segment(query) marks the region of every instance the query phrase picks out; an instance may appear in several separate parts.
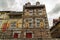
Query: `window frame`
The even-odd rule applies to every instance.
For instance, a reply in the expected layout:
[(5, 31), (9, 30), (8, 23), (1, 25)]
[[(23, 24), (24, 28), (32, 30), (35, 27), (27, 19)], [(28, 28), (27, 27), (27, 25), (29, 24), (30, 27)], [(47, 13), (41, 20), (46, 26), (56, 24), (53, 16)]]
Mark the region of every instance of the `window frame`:
[[(33, 22), (33, 18), (28, 18), (24, 19), (24, 26), (23, 24), (24, 28), (27, 22), (29, 24), (29, 28), (33, 28)], [(32, 26), (30, 26), (29, 22), (30, 24), (31, 22)], [(27, 20), (27, 21), (26, 22), (26, 20)]]
[(39, 9), (38, 11), (38, 15), (42, 15), (42, 9)]
[[(29, 21), (29, 19), (31, 23), (32, 21), (33, 23), (33, 18), (26, 18), (25, 20), (24, 18), (24, 22), (25, 22)], [(30, 19), (31, 19), (32, 19), (31, 21)]]
[[(39, 19), (40, 21), (40, 18), (36, 18), (35, 20), (35, 24), (37, 28), (37, 23), (40, 23), (41, 22), (36, 19)], [(40, 25), (41, 24), (39, 24), (39, 25)]]
[(30, 9), (29, 11), (29, 15), (33, 15), (33, 9)]
[[(10, 24), (10, 28), (16, 28), (16, 21), (14, 21), (15, 22), (14, 25), (12, 21)], [(13, 25), (13, 26), (12, 27), (12, 25)]]
[[(33, 23), (30, 22), (29, 24), (29, 28), (33, 28)], [(30, 25), (30, 23), (31, 23), (31, 24)]]

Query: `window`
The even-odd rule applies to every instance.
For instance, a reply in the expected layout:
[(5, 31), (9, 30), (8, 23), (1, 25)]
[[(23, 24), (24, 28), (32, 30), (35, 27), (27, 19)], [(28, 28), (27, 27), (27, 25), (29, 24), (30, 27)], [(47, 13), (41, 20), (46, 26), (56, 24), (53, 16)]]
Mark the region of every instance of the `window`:
[(45, 17), (45, 21), (48, 21), (47, 17), (46, 19)]
[(33, 15), (33, 13), (31, 11), (29, 15)]
[(33, 19), (31, 18), (27, 18), (23, 20), (25, 21), (24, 22), (27, 27), (28, 24), (28, 27), (33, 27)]
[(40, 18), (37, 18), (35, 19), (36, 27), (38, 27), (40, 26)]
[(37, 28), (38, 27), (40, 26), (40, 22), (36, 22), (35, 24)]
[(11, 27), (15, 27), (16, 26), (16, 22), (12, 22), (11, 25)]
[(33, 23), (29, 23), (29, 27), (32, 28), (33, 27)]
[(33, 22), (33, 19), (32, 18), (28, 18), (29, 23), (30, 22)]
[(34, 13), (35, 12), (38, 10), (34, 9)]
[(28, 11), (33, 13), (33, 10), (31, 9)]
[(30, 10), (26, 9), (25, 8), (25, 12), (28, 12)]
[(40, 23), (35, 24), (37, 25), (38, 28), (40, 25)]
[(29, 10), (29, 15), (33, 15), (33, 10)]
[(29, 27), (33, 27), (33, 19), (31, 18), (28, 19), (29, 25)]
[(37, 22), (40, 22), (40, 19), (37, 19)]
[(33, 22), (33, 19), (31, 18), (27, 18), (23, 20), (25, 21), (23, 22), (28, 22), (26, 21), (30, 22)]
[(42, 10), (40, 9), (38, 9), (38, 12), (42, 12)]
[(42, 15), (42, 13), (37, 13), (40, 15)]
[(32, 38), (32, 33), (26, 33), (26, 38)]
[(26, 18), (22, 21), (26, 22), (28, 20)]
[(42, 12), (37, 13), (40, 15), (42, 15)]
[(42, 15), (42, 10), (40, 10), (42, 9), (38, 10), (38, 14), (41, 15)]

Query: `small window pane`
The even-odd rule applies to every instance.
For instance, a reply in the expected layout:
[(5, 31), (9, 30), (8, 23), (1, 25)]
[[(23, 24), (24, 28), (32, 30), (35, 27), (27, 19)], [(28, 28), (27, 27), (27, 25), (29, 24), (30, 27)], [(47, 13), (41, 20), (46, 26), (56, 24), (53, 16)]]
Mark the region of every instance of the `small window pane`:
[(23, 22), (28, 22), (26, 21), (30, 22), (33, 22), (33, 19), (31, 18), (27, 18), (23, 20), (25, 21)]
[(29, 12), (33, 12), (33, 10), (29, 10)]
[(38, 28), (40, 25), (40, 23), (37, 22), (36, 25)]
[(15, 27), (16, 26), (16, 22), (12, 22), (11, 25), (11, 27)]
[(42, 15), (42, 13), (37, 13), (40, 15)]
[(36, 18), (35, 23), (36, 23), (36, 27), (39, 27), (40, 25), (40, 18)]
[(42, 15), (42, 10), (38, 10), (38, 14), (41, 15)]
[(35, 21), (36, 22), (40, 22), (40, 18), (36, 18)]
[(33, 23), (29, 23), (29, 27), (33, 28), (31, 27), (33, 27)]
[(39, 9), (38, 12), (42, 13), (42, 11), (43, 10)]
[(33, 10), (29, 10), (29, 15), (33, 15)]
[(30, 11), (29, 15), (33, 15), (32, 11), (31, 13)]

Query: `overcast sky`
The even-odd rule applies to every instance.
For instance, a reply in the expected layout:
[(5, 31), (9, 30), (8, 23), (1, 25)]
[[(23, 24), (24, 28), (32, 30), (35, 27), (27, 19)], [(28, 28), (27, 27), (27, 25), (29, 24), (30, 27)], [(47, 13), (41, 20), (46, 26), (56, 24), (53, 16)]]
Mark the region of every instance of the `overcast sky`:
[(50, 28), (52, 25), (52, 19), (54, 18), (58, 18), (60, 15), (60, 0), (0, 0), (0, 11), (5, 11), (9, 10), (14, 11), (22, 11), (23, 9), (23, 5), (27, 2), (32, 2), (30, 3), (35, 4), (36, 1), (39, 1), (41, 5), (42, 4), (45, 4), (46, 5), (46, 9), (48, 16)]

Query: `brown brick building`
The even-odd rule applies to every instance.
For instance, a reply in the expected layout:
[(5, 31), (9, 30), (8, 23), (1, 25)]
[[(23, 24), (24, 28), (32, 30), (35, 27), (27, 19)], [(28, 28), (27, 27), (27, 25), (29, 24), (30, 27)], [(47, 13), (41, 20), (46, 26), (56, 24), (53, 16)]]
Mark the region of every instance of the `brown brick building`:
[(32, 38), (50, 38), (49, 30), (48, 26), (49, 28), (48, 21), (46, 11), (45, 5), (42, 5), (38, 2), (36, 2), (36, 5), (31, 5), (31, 3), (29, 2), (25, 4), (23, 8), (23, 31), (24, 29), (23, 34), (25, 37), (25, 38), (29, 38), (27, 37), (30, 33), (31, 37)]
[(51, 29), (50, 28), (52, 38), (60, 38), (60, 18), (58, 19), (53, 20), (53, 25)]

